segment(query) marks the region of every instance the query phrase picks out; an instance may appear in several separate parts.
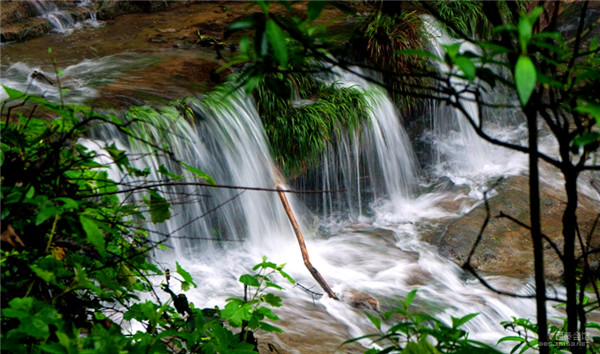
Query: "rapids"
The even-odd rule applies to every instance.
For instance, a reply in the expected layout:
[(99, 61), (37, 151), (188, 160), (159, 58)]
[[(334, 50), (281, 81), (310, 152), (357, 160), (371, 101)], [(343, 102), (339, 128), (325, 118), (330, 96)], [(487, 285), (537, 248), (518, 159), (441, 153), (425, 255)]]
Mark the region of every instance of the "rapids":
[[(436, 247), (421, 240), (423, 234), (443, 232), (448, 221), (460, 217), (482, 201), (482, 193), (496, 178), (524, 174), (527, 156), (488, 145), (478, 138), (458, 113), (444, 106), (432, 104), (429, 114), (434, 127), (424, 135), (436, 158), (425, 170), (419, 167), (411, 142), (400, 123), (400, 113), (384, 91), (347, 72), (339, 71), (334, 80), (345, 86), (355, 86), (367, 93), (370, 121), (346, 138), (336, 142), (321, 158), (321, 168), (301, 182), (319, 189), (346, 189), (347, 193), (325, 194), (315, 203), (305, 203), (302, 196), (287, 195), (305, 236), (312, 263), (344, 301), (334, 301), (325, 296), (315, 297), (298, 286), (285, 285), (283, 308), (277, 309), (285, 335), (263, 335), (287, 352), (330, 352), (347, 339), (376, 331), (362, 310), (350, 306), (348, 299), (358, 291), (377, 298), (381, 310), (389, 310), (412, 289), (418, 289), (414, 307), (444, 320), (476, 312), (481, 313), (465, 326), (472, 338), (493, 344), (506, 333), (500, 324), (513, 316), (535, 318), (534, 301), (500, 296), (488, 290), (437, 251)], [(169, 235), (168, 250), (151, 255), (162, 268), (175, 269), (175, 260), (192, 274), (198, 286), (185, 294), (198, 307), (223, 306), (227, 297), (243, 295), (243, 288), (237, 280), (265, 255), (273, 262), (286, 264), (285, 270), (303, 286), (321, 292), (304, 266), (293, 231), (276, 194), (271, 192), (165, 187), (163, 193), (183, 200), (173, 205), (173, 218), (155, 228), (154, 238)], [(174, 108), (137, 110), (154, 124), (139, 127), (141, 134), (168, 147), (178, 159), (187, 162), (209, 174), (220, 184), (272, 188), (278, 175), (255, 103), (240, 91), (225, 98), (209, 95), (202, 99), (189, 99), (195, 119), (186, 119)], [(88, 99), (101, 96), (108, 86), (118, 82), (130, 90), (140, 90), (148, 96), (168, 98), (179, 93), (176, 80), (151, 89), (139, 75), (140, 70), (164, 59), (165, 52), (120, 52), (80, 59), (62, 66), (67, 103), (87, 103)], [(157, 169), (161, 164), (176, 172), (183, 172), (180, 166), (166, 157), (152, 156), (152, 152), (108, 128), (98, 128), (82, 144), (101, 153), (104, 144), (112, 143), (138, 157), (133, 161), (136, 167)], [(1, 84), (58, 100), (57, 88), (29, 77), (33, 70), (39, 70), (52, 77), (50, 68), (34, 62), (14, 61), (10, 64), (3, 63)], [(494, 118), (490, 133), (514, 141), (525, 139), (525, 130), (510, 111), (504, 116)], [(530, 295), (533, 286), (525, 280), (501, 276), (489, 276), (487, 280), (498, 287)], [(433, 31), (432, 52), (450, 40), (441, 33)], [(117, 169), (112, 169), (112, 178), (123, 179)], [(559, 314), (557, 310), (549, 308), (549, 319)], [(161, 179), (161, 175), (151, 175), (149, 179)]]

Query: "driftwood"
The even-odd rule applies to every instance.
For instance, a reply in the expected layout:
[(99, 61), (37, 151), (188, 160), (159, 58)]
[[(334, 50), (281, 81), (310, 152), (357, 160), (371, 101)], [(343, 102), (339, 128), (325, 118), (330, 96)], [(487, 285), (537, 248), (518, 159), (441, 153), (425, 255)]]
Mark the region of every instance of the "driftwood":
[(314, 266), (311, 264), (303, 236), (292, 212), (286, 196), (284, 190), (277, 184), (277, 190), (285, 210), (289, 218), (296, 235), (299, 244), (303, 259), (305, 265), (313, 277), (319, 284), (329, 297), (334, 299), (339, 300), (335, 293), (331, 289), (327, 283)]

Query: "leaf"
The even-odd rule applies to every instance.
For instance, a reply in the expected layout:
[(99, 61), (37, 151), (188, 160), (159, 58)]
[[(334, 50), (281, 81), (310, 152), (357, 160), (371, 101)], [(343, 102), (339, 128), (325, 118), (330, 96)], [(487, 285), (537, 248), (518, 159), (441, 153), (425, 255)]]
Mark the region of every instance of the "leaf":
[(33, 198), (35, 194), (35, 190), (34, 186), (31, 186), (28, 190), (25, 196), (26, 199), (31, 199)]
[(284, 34), (280, 27), (271, 19), (267, 19), (266, 22), (266, 29), (265, 27), (266, 34), (275, 57), (279, 63), (284, 69), (287, 67), (288, 57), (287, 47)]
[(457, 328), (461, 326), (475, 317), (480, 313), (471, 313), (460, 318), (456, 318), (452, 316), (451, 315), (452, 323), (452, 328)]
[(249, 38), (248, 36), (244, 36), (240, 39), (239, 44), (239, 46), (240, 52), (246, 55), (247, 56), (249, 56), (249, 51), (250, 45)]
[(264, 322), (260, 322), (260, 329), (267, 331), (267, 332), (271, 332), (284, 333), (284, 331), (277, 327), (270, 324)]
[(53, 206), (49, 206), (44, 208), (37, 214), (35, 222), (36, 226), (41, 224), (50, 218), (60, 213), (60, 209), (57, 208)]
[(543, 7), (541, 6), (539, 6), (535, 8), (527, 15), (527, 19), (529, 23), (533, 25), (537, 20), (543, 11)]
[(216, 184), (212, 177), (206, 173), (192, 166), (187, 164), (184, 162), (180, 162), (187, 170), (195, 174), (196, 177), (199, 177), (203, 179), (208, 183), (211, 185), (215, 185)]
[(195, 287), (197, 287), (196, 283), (193, 280), (192, 276), (184, 269), (180, 266), (178, 262), (176, 262), (176, 272), (180, 275), (181, 275), (184, 280), (185, 283), (193, 285)]
[(83, 215), (82, 214), (79, 218), (82, 226), (86, 234), (86, 238), (98, 251), (100, 255), (104, 256), (106, 255), (104, 234), (97, 225), (95, 220), (89, 218)]
[(521, 51), (525, 54), (527, 51), (527, 46), (532, 36), (532, 32), (533, 28), (531, 24), (526, 17), (523, 16), (519, 19), (518, 26), (519, 42), (521, 46)]
[(252, 315), (252, 305), (239, 299), (232, 298), (227, 300), (229, 301), (223, 310), (221, 310), (221, 317), (228, 319), (229, 323), (232, 327), (241, 327), (243, 321), (247, 321), (251, 319)]
[(410, 306), (417, 292), (417, 290), (415, 289), (411, 291), (407, 294), (407, 295), (404, 302), (405, 308), (411, 307)]
[(179, 180), (179, 179), (183, 179), (183, 177), (174, 173), (172, 173), (162, 164), (161, 164), (158, 169), (158, 172), (163, 175), (172, 179)]
[(308, 3), (307, 7), (307, 11), (308, 21), (311, 22), (318, 18), (320, 15), (326, 3), (326, 1), (316, 0), (310, 0)]
[(442, 45), (442, 46), (446, 52), (449, 57), (449, 58), (453, 59), (458, 55), (461, 44), (459, 43), (453, 43), (455, 44)]
[(260, 282), (253, 276), (248, 274), (243, 274), (239, 279), (240, 282), (249, 286), (258, 287), (260, 286)]
[(574, 145), (579, 146), (577, 147), (582, 147), (598, 142), (600, 142), (600, 133), (594, 132), (590, 132), (579, 136), (576, 136), (573, 140)]
[(535, 88), (537, 76), (535, 67), (533, 63), (529, 57), (525, 55), (521, 55), (518, 59), (515, 68), (515, 83), (519, 98), (522, 105), (525, 106), (529, 100)]
[(507, 336), (499, 339), (497, 343), (499, 343), (498, 344), (506, 341), (510, 341), (525, 342), (525, 338), (524, 338), (517, 336)]
[(459, 56), (454, 59), (455, 64), (459, 67), (469, 81), (473, 81), (476, 75), (476, 70), (475, 66), (472, 61), (472, 60), (464, 56)]
[(55, 280), (55, 275), (53, 272), (40, 268), (39, 267), (35, 265), (31, 265), (30, 268), (36, 275), (47, 283), (53, 283)]
[(264, 301), (268, 303), (270, 305), (274, 307), (279, 307), (282, 305), (282, 301), (281, 297), (275, 295), (270, 293), (268, 293), (264, 295)]
[(155, 191), (153, 190), (149, 190), (150, 196), (149, 200), (144, 197), (144, 202), (149, 206), (149, 210), (151, 217), (152, 223), (160, 223), (170, 218), (171, 217), (170, 208), (171, 207), (167, 200)]
[(583, 100), (578, 102), (578, 106), (575, 109), (577, 112), (590, 114), (595, 118), (597, 126), (600, 127), (600, 104), (594, 102), (584, 101)]
[(365, 313), (366, 315), (373, 324), (378, 330), (381, 330), (381, 318), (370, 314), (369, 313)]

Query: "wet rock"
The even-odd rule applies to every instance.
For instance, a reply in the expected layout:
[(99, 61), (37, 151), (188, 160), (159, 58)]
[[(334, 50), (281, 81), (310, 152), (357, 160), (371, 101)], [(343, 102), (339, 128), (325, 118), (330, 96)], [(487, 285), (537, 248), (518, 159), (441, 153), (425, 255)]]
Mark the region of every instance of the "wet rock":
[(32, 17), (37, 16), (37, 12), (30, 2), (9, 0), (7, 1), (2, 1), (0, 5), (1, 9), (0, 14), (0, 21), (3, 27), (7, 24), (10, 24), (16, 22), (21, 22)]
[[(471, 261), (473, 268), (487, 274), (502, 274), (524, 278), (533, 275), (533, 250), (529, 230), (504, 217), (497, 217), (501, 212), (529, 225), (529, 212), (528, 181), (526, 177), (518, 176), (503, 181), (497, 188), (498, 195), (489, 200), (491, 216), (480, 243)], [(485, 207), (483, 203), (464, 216), (451, 223), (445, 232), (432, 237), (429, 241), (438, 247), (440, 253), (451, 258), (461, 265), (465, 262), (486, 217)], [(551, 186), (541, 185), (542, 230), (562, 251), (562, 216), (565, 206), (565, 196)], [(600, 209), (599, 202), (580, 195), (577, 214), (580, 228), (584, 235), (589, 233)], [(562, 266), (558, 257), (549, 245), (545, 243), (546, 276), (548, 281), (558, 284), (561, 280)], [(600, 230), (596, 229), (590, 237), (592, 248), (600, 246)]]
[(47, 33), (51, 30), (51, 24), (47, 19), (34, 17), (21, 22), (17, 22), (5, 25), (3, 24), (0, 30), (0, 41), (5, 42), (20, 41), (41, 36)]
[(361, 291), (353, 289), (350, 289), (342, 295), (341, 300), (349, 304), (353, 307), (360, 309), (364, 309), (377, 310), (379, 307), (377, 299)]

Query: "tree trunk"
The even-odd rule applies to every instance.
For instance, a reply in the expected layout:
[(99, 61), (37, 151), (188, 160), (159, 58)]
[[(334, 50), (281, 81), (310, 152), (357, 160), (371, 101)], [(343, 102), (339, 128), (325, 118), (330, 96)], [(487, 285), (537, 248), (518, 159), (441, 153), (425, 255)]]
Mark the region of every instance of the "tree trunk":
[(539, 172), (538, 159), (537, 124), (537, 112), (533, 105), (535, 101), (532, 99), (524, 109), (527, 118), (528, 132), (529, 161), (530, 217), (532, 244), (533, 242), (535, 280), (536, 292), (536, 304), (539, 347), (540, 353), (549, 353), (547, 323), (545, 274), (544, 269), (544, 252), (541, 229), (540, 216)]
[(575, 256), (576, 226), (577, 224), (576, 210), (578, 202), (577, 187), (576, 183), (577, 179), (577, 175), (574, 168), (568, 160), (564, 163), (568, 165), (563, 170), (563, 174), (565, 178), (565, 188), (567, 196), (567, 204), (563, 216), (563, 228), (564, 248), (563, 252), (564, 280), (567, 298), (566, 306), (567, 320), (567, 334), (569, 338), (571, 353), (581, 353), (585, 352), (585, 345), (582, 343), (580, 335), (586, 329), (582, 328), (578, 329), (578, 306), (580, 306), (577, 302), (577, 286), (576, 282), (577, 266)]

